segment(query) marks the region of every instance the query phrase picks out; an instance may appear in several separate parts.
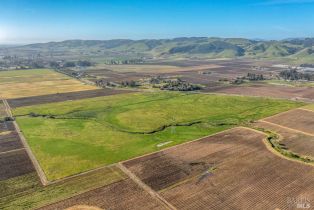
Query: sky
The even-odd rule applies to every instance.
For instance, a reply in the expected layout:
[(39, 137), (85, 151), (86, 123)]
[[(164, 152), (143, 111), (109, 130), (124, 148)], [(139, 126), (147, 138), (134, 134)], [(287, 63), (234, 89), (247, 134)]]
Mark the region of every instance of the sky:
[(277, 39), (309, 37), (314, 37), (314, 0), (193, 0), (0, 0), (0, 44), (19, 44), (56, 41), (72, 39), (95, 39), (99, 40), (118, 39), (152, 39), (199, 36), (206, 37), (238, 37), (256, 39)]

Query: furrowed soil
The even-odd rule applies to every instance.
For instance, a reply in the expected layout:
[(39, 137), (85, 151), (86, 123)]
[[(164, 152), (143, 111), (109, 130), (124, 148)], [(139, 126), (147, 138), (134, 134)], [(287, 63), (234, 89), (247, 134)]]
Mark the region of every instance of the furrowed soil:
[[(219, 134), (201, 139), (201, 140), (171, 148), (154, 154), (142, 157), (125, 162), (124, 165), (141, 179), (145, 183), (154, 189), (159, 190), (159, 194), (178, 209), (277, 209), (281, 209), (296, 208), (296, 204), (287, 202), (287, 198), (300, 198), (305, 197), (311, 200), (314, 198), (314, 167), (289, 160), (279, 157), (267, 148), (263, 140), (266, 136), (264, 134), (245, 128), (235, 128)], [(204, 165), (204, 167), (192, 168), (198, 165)]]
[(207, 89), (206, 92), (212, 92), (230, 94), (241, 95), (252, 96), (271, 97), (276, 98), (297, 99), (314, 100), (314, 88), (312, 87), (291, 87), (275, 85), (257, 84), (258, 85), (242, 86), (236, 86), (220, 87), (213, 89)]
[(0, 210), (23, 209), (36, 209), (74, 196), (106, 186), (110, 184), (118, 182), (127, 178), (116, 166), (112, 166), (93, 171), (55, 183), (49, 185), (44, 187), (41, 184), (36, 173), (34, 172), (5, 180), (0, 181)]
[(165, 207), (157, 200), (153, 198), (146, 192), (130, 179), (126, 179), (104, 187), (99, 188), (73, 197), (51, 205), (41, 208), (44, 210), (55, 210), (60, 209), (60, 210), (74, 206), (80, 205), (98, 207), (104, 209), (153, 209), (165, 209)]
[(281, 144), (288, 150), (303, 156), (309, 156), (313, 158), (314, 160), (314, 137), (312, 136), (306, 135), (302, 133), (299, 133), (289, 129), (286, 129), (282, 127), (276, 125), (263, 122), (258, 122), (254, 124), (255, 126), (269, 130), (278, 134), (281, 135), (282, 139), (280, 141)]
[(0, 122), (0, 164), (1, 168), (0, 173), (0, 181), (9, 179), (23, 175), (27, 174), (35, 170), (31, 161), (14, 127), (12, 122), (8, 121)]
[(24, 150), (19, 150), (17, 151), (8, 152), (4, 153), (0, 153), (0, 163), (1, 167), (0, 174), (0, 180), (4, 180), (22, 175), (29, 173), (35, 170), (31, 162), (26, 151)]
[(67, 101), (72, 100), (77, 100), (81, 99), (98, 97), (102, 96), (106, 96), (131, 92), (132, 91), (111, 89), (105, 88), (107, 89), (101, 89), (82, 91), (72, 92), (66, 93), (62, 93), (46, 95), (29, 97), (13, 99), (9, 99), (8, 102), (12, 108), (16, 108), (18, 107), (35, 105), (48, 103), (59, 102)]
[(21, 143), (19, 138), (16, 132), (5, 132), (5, 134), (1, 134), (0, 132), (0, 153), (5, 152), (12, 150), (19, 149), (23, 147), (22, 143)]
[(309, 111), (302, 109), (295, 109), (290, 111), (264, 119), (265, 121), (273, 123), (293, 129), (313, 135), (314, 135), (314, 113), (313, 111)]

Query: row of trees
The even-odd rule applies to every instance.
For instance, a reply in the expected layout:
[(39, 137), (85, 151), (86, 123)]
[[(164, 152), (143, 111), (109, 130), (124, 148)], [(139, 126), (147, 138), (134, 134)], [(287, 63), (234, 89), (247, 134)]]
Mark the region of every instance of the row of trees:
[(280, 72), (279, 75), (282, 78), (286, 80), (299, 80), (314, 81), (314, 74), (312, 73), (306, 73), (298, 72), (298, 71), (294, 69), (289, 69), (291, 70), (285, 70)]
[(241, 84), (245, 82), (246, 80), (253, 81), (260, 81), (265, 80), (265, 76), (264, 78), (263, 74), (248, 73), (247, 76), (239, 77), (238, 77), (230, 82), (232, 83), (230, 84)]
[(88, 67), (93, 65), (94, 64), (90, 61), (86, 60), (81, 60), (77, 61), (53, 61), (49, 62), (49, 67), (56, 69), (68, 68), (81, 67)]
[(264, 80), (264, 78), (263, 74), (248, 73), (246, 77), (246, 79), (250, 80), (251, 81), (257, 81)]
[(129, 64), (140, 64), (145, 62), (141, 59), (126, 59), (124, 60), (108, 60), (104, 62), (105, 64), (114, 65)]
[(192, 91), (201, 90), (202, 88), (201, 86), (193, 84), (191, 84), (187, 82), (181, 82), (169, 81), (164, 85), (159, 88), (162, 90), (179, 91)]

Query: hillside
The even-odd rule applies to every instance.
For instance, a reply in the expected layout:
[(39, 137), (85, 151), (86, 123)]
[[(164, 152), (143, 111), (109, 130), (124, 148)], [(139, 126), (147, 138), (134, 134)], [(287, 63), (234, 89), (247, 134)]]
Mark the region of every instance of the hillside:
[(59, 42), (40, 43), (8, 48), (4, 47), (0, 48), (0, 55), (5, 55), (29, 57), (48, 57), (52, 59), (81, 59), (85, 58), (98, 60), (111, 59), (126, 59), (175, 58), (235, 58), (239, 57), (248, 58), (273, 59), (278, 59), (285, 58), (297, 63), (307, 62), (314, 63), (314, 57), (313, 49), (314, 43), (314, 38), (298, 39), (293, 39), (277, 41), (261, 41), (237, 38), (218, 38), (196, 37), (183, 37), (171, 39), (156, 39), (134, 40), (125, 39), (105, 40), (70, 40)]

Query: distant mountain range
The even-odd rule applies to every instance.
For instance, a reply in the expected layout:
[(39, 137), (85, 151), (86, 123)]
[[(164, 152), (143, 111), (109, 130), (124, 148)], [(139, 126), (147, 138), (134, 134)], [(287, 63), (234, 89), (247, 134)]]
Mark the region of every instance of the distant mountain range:
[(55, 42), (32, 44), (10, 48), (0, 48), (0, 55), (34, 56), (40, 54), (40, 56), (48, 56), (58, 58), (66, 57), (76, 59), (81, 58), (98, 59), (144, 58), (210, 58), (248, 58), (271, 59), (285, 59), (300, 63), (314, 63), (314, 38), (289, 39), (278, 41), (253, 40), (241, 38), (218, 38), (196, 37), (182, 37), (171, 39), (156, 39), (134, 40), (125, 39), (105, 40), (70, 40), (59, 42)]

